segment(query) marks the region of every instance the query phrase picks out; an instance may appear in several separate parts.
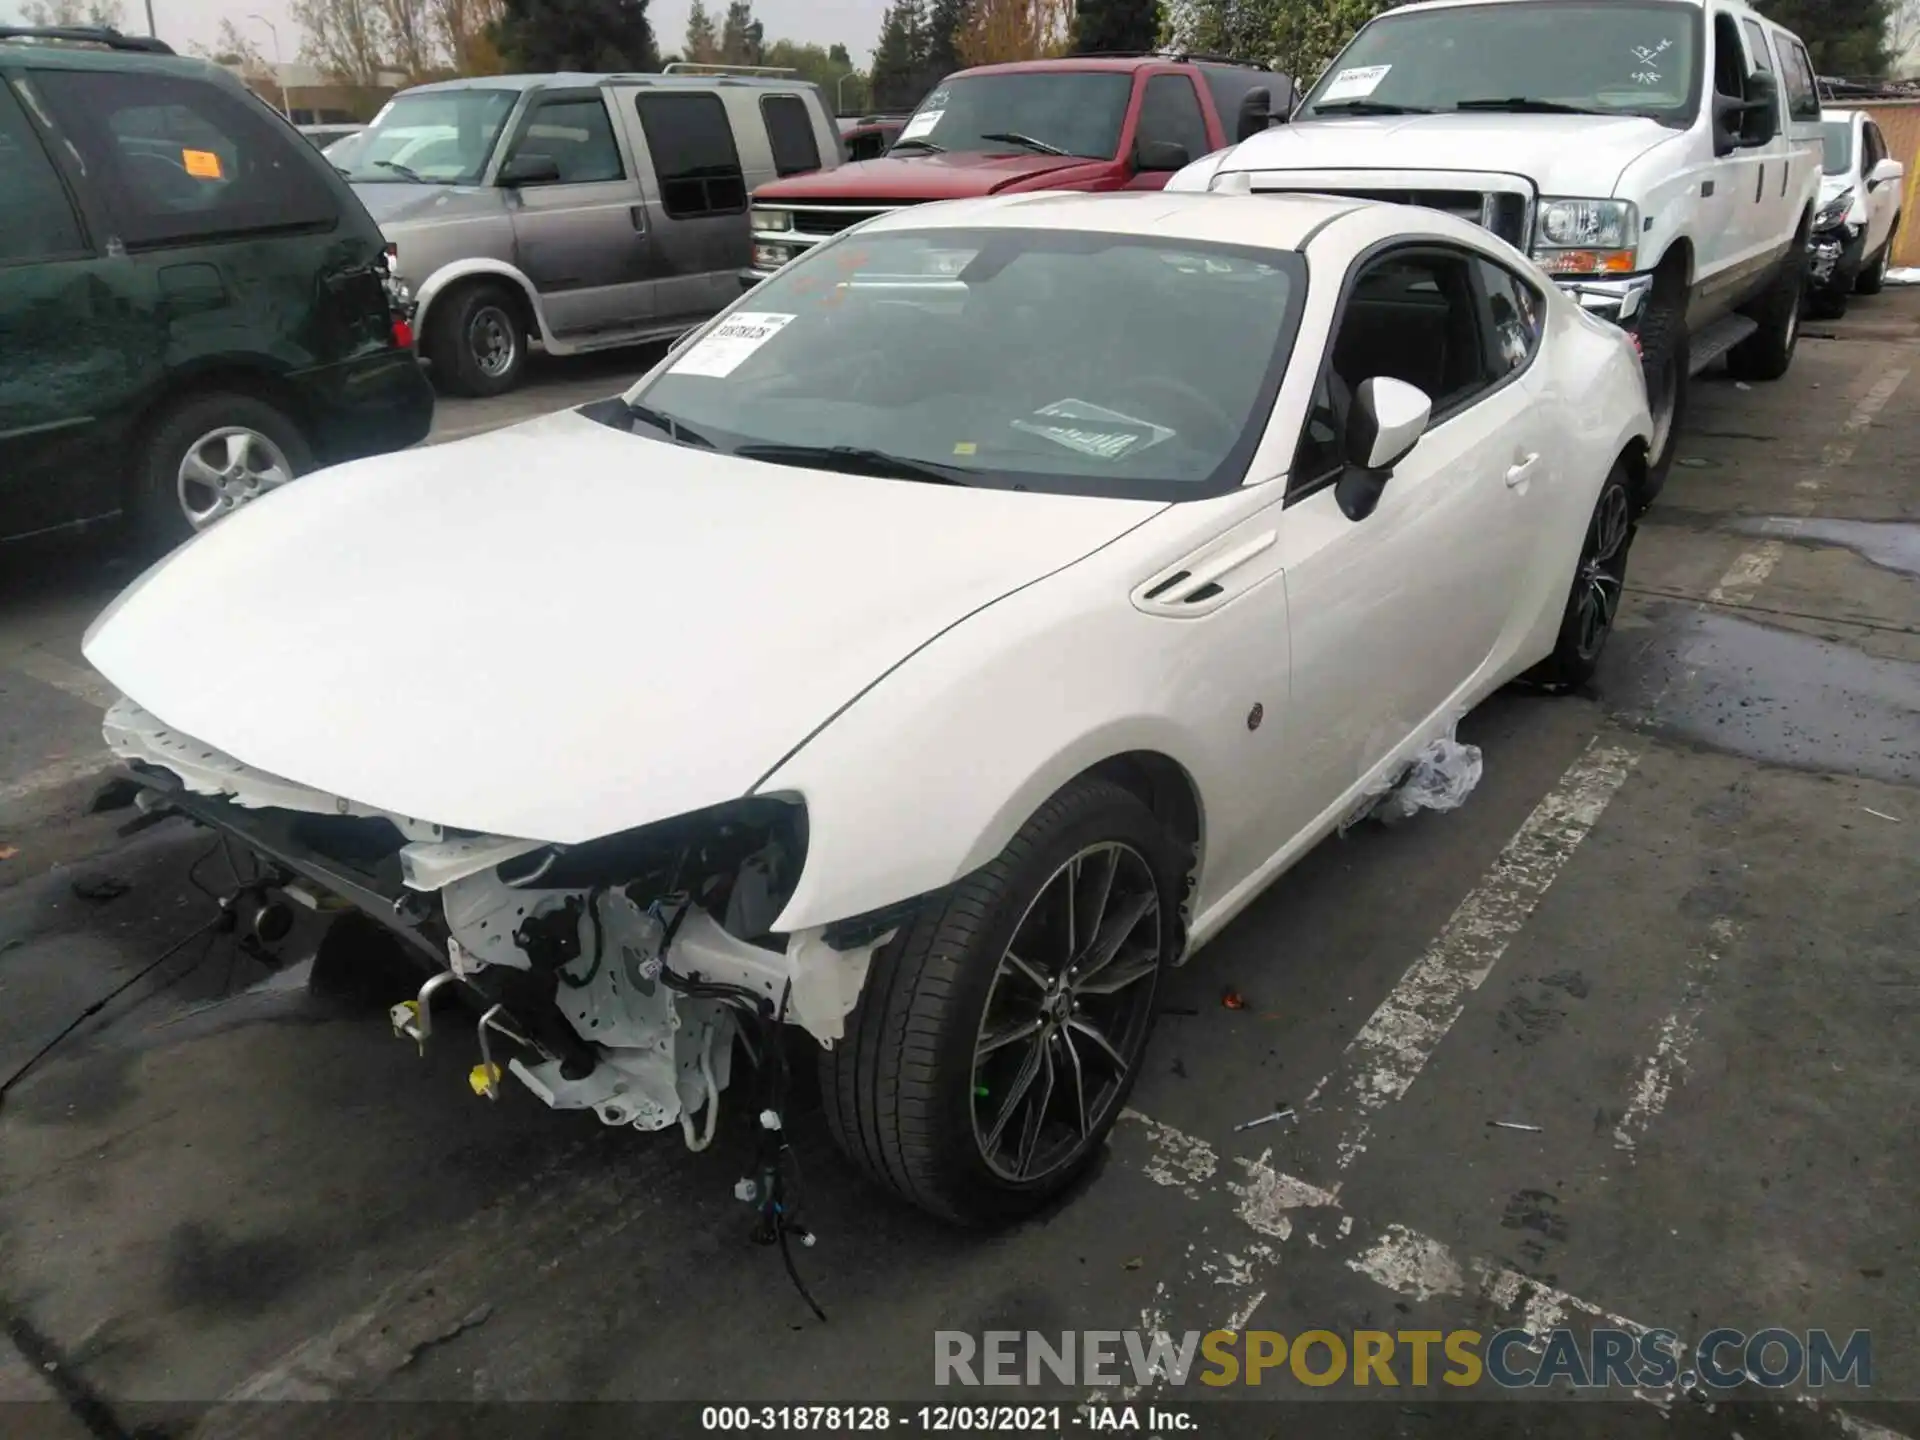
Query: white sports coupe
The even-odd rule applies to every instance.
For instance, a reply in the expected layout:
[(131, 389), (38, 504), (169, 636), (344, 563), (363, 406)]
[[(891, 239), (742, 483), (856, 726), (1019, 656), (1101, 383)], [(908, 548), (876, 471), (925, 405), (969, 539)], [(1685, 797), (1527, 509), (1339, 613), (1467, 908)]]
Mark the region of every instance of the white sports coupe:
[(1163, 971), (1188, 957), (1304, 852), (1386, 788), (1469, 707), (1515, 676), (1572, 688), (1591, 675), (1618, 608), (1650, 429), (1639, 364), (1625, 335), (1582, 314), (1514, 249), (1451, 215), (1345, 198), (1034, 194), (900, 210), (812, 250), (680, 342), (624, 396), (470, 440), (338, 466), (269, 494), (149, 569), (90, 628), (85, 655), (122, 692), (105, 729), (153, 808), (180, 812), (243, 842), (293, 894), (347, 901), (348, 919), (422, 962), (425, 992), (393, 1007), (395, 1028), (425, 1041), (436, 989), (457, 988), (483, 1013), (474, 1088), (491, 1096), (509, 1071), (549, 1105), (706, 1144), (741, 1037), (777, 1129), (784, 1023), (817, 1039), (827, 1117), (844, 1150), (878, 1181), (939, 1216), (979, 1223), (1027, 1212), (1067, 1186), (1102, 1144), (1143, 1061)]

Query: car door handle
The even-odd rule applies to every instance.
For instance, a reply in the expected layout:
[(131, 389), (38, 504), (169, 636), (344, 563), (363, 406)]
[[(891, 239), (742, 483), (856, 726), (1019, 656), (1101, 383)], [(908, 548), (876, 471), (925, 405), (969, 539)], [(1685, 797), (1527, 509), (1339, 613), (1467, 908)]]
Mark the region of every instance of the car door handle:
[(1505, 482), (1508, 487), (1517, 487), (1528, 479), (1540, 457), (1537, 453), (1531, 453), (1518, 461), (1505, 471)]
[(646, 208), (644, 204), (633, 204), (628, 207), (630, 220), (633, 229), (637, 232), (645, 233), (646, 229)]

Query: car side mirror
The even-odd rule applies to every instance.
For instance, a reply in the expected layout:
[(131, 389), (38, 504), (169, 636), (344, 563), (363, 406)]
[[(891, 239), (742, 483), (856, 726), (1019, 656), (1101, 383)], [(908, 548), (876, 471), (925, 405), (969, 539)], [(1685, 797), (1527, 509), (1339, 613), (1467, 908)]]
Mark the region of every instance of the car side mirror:
[(557, 160), (550, 155), (539, 153), (523, 153), (510, 159), (500, 172), (500, 184), (508, 187), (554, 183), (562, 178)]
[(1185, 168), (1192, 159), (1186, 147), (1176, 142), (1164, 141), (1140, 141), (1136, 147), (1135, 169), (1144, 173), (1171, 172)]
[(1258, 87), (1248, 91), (1240, 102), (1235, 131), (1235, 143), (1239, 143), (1267, 129), (1276, 118), (1272, 108), (1272, 93), (1267, 87)]
[(1371, 516), (1394, 469), (1410, 453), (1429, 424), (1432, 401), (1421, 389), (1391, 377), (1376, 377), (1363, 381), (1355, 390), (1347, 421), (1345, 439), (1346, 466), (1336, 485), (1336, 499), (1344, 515), (1356, 522)]
[(1890, 158), (1884, 158), (1874, 165), (1867, 178), (1868, 190), (1877, 189), (1881, 184), (1893, 183), (1902, 178), (1903, 170), (1900, 163)]
[(1779, 92), (1777, 82), (1772, 74), (1758, 70), (1748, 77), (1746, 85), (1748, 96), (1741, 126), (1742, 144), (1752, 146), (1768, 144), (1777, 134), (1779, 129)]

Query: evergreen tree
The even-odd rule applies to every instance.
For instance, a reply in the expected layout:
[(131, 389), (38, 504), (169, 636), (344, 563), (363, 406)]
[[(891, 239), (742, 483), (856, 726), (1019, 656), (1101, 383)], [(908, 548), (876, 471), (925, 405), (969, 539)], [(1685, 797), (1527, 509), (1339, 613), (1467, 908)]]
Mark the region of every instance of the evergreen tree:
[(904, 112), (915, 107), (933, 83), (928, 76), (931, 37), (926, 0), (894, 0), (883, 16), (882, 28), (871, 75), (872, 103), (879, 110)]
[(712, 63), (719, 60), (721, 52), (720, 44), (714, 20), (702, 0), (692, 0), (688, 18), (682, 56), (688, 62)]
[(960, 43), (969, 19), (970, 0), (933, 0), (927, 24), (928, 36), (926, 63), (928, 88), (946, 75), (962, 67)]
[(1073, 52), (1083, 54), (1142, 52), (1153, 50), (1158, 42), (1161, 25), (1158, 0), (1079, 0), (1073, 35)]
[(647, 0), (504, 0), (503, 12), (494, 33), (495, 45), (509, 69), (520, 73), (650, 71), (658, 70), (659, 60), (647, 14)]
[(721, 56), (725, 63), (739, 65), (758, 65), (762, 63), (765, 49), (763, 24), (753, 17), (751, 0), (730, 0), (720, 37)]
[(1887, 0), (1762, 0), (1758, 7), (1771, 19), (1793, 31), (1805, 43), (1817, 74), (1836, 77), (1863, 78), (1884, 76), (1892, 60), (1887, 41), (1890, 5)]

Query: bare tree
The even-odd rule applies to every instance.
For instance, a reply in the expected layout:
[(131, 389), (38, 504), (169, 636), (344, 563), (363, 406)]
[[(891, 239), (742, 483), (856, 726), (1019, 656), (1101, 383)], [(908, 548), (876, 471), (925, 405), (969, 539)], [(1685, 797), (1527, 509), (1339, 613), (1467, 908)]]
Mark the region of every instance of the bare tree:
[(490, 37), (491, 28), (499, 21), (503, 8), (501, 0), (432, 0), (434, 25), (439, 48), (452, 69), (460, 75), (495, 74), (502, 70), (503, 62)]
[(377, 86), (381, 72), (389, 68), (384, 0), (292, 0), (292, 15), (305, 34), (302, 56), (325, 74), (345, 84), (366, 87)]
[(1892, 58), (1892, 73), (1902, 76), (1914, 74), (1920, 57), (1913, 54), (1920, 46), (1920, 0), (1895, 0), (1889, 7), (1887, 34), (1887, 49)]
[(378, 0), (384, 43), (382, 48), (392, 67), (401, 71), (411, 80), (423, 79), (443, 65), (440, 37), (431, 0)]
[(972, 5), (959, 39), (959, 56), (968, 66), (1044, 57), (1066, 52), (1075, 8), (1070, 0), (978, 0)]

